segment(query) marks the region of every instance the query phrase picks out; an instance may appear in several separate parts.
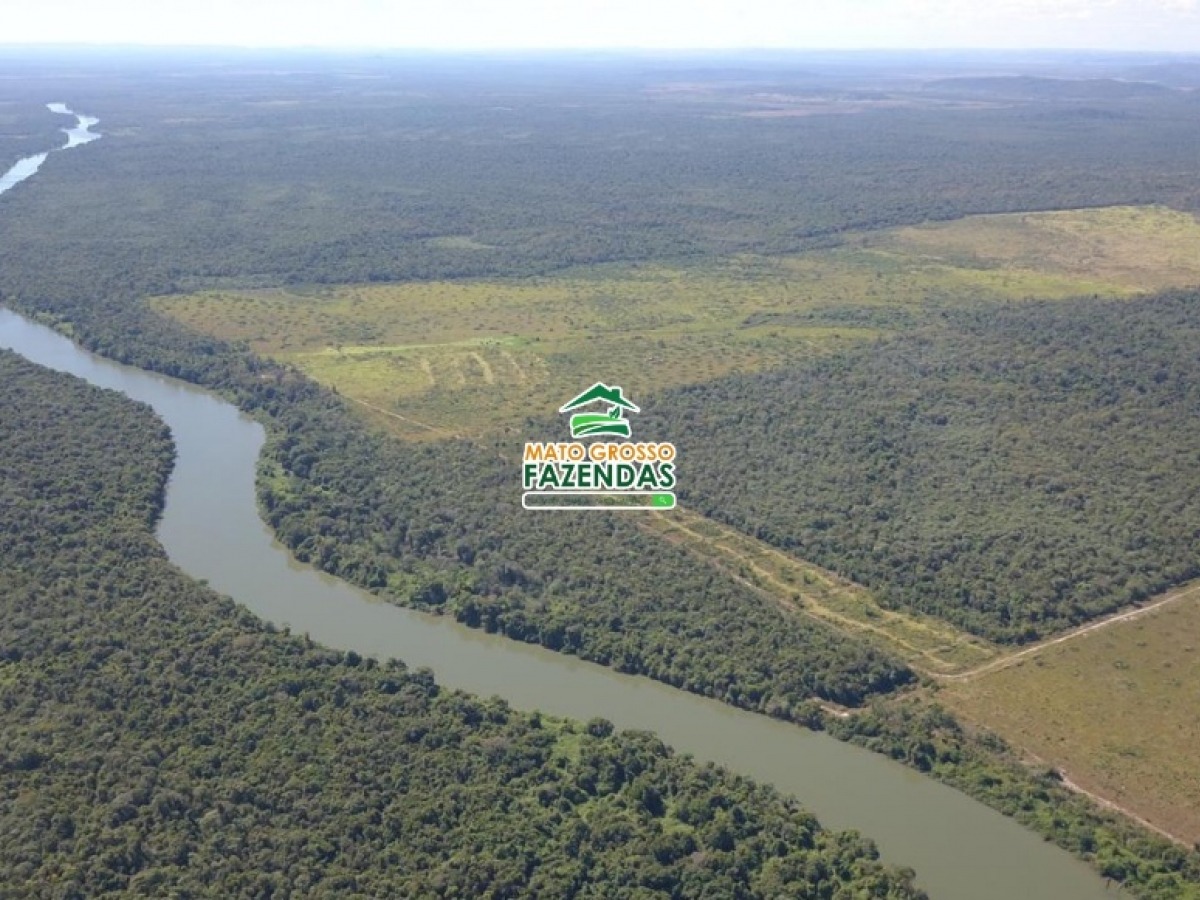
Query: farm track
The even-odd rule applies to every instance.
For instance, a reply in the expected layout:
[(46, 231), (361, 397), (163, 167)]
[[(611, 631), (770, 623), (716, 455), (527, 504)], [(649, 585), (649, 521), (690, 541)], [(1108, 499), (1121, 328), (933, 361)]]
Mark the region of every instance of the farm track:
[[(1145, 606), (1124, 610), (959, 672), (937, 671), (932, 667), (948, 665), (927, 648), (918, 647), (872, 623), (859, 621), (822, 606), (820, 597), (807, 596), (754, 561), (755, 553), (763, 552), (822, 580), (826, 589), (861, 588), (837, 576), (767, 546), (739, 553), (738, 538), (726, 539), (718, 537), (727, 527), (692, 513), (656, 514), (646, 529), (689, 551), (787, 613), (821, 621), (854, 637), (868, 637), (899, 654), (914, 668), (938, 684), (963, 684), (1021, 663), (1043, 651), (1122, 623), (1127, 623), (1164, 610), (1183, 601), (1200, 596), (1200, 581), (1173, 589)], [(1115, 813), (1188, 850), (1191, 842), (1144, 817), (1129, 806), (1090, 789), (1071, 779), (1063, 769), (1057, 768), (1060, 784), (1104, 810)], [(1031, 768), (1045, 768), (1048, 764), (1017, 742), (1011, 742)], [(826, 714), (840, 718), (852, 717), (863, 710), (821, 704)]]
[(472, 352), (468, 354), (479, 366), (483, 380), (489, 385), (494, 385), (496, 381), (495, 375), (490, 365), (479, 352)]
[[(834, 609), (822, 599), (821, 594), (854, 593), (850, 601), (869, 604), (869, 594), (865, 589), (814, 565), (791, 557), (781, 551), (695, 513), (654, 514), (651, 530), (685, 547), (711, 565), (717, 565), (785, 609), (803, 614), (860, 637), (866, 634), (877, 643), (891, 649), (920, 671), (935, 676), (961, 666), (961, 662), (941, 657), (936, 649), (916, 644), (896, 632), (901, 629), (928, 630), (929, 626), (895, 611), (872, 607), (872, 612), (880, 618), (880, 624), (856, 618)], [(951, 649), (985, 654), (995, 652), (992, 648), (974, 642), (970, 635), (947, 632), (938, 636)], [(801, 584), (789, 583), (760, 563), (755, 554), (776, 560), (783, 569), (794, 571), (802, 583), (819, 585), (814, 590), (805, 590)], [(754, 542), (753, 553), (734, 546), (735, 542)], [(715, 530), (720, 536), (704, 535), (699, 529)], [(896, 625), (895, 629), (887, 628), (888, 621)]]
[(940, 676), (942, 681), (965, 681), (1009, 667), (1050, 647), (1062, 644), (1122, 622), (1130, 621), (1150, 614), (1163, 608), (1200, 593), (1200, 583), (1194, 583), (1170, 590), (1157, 600), (1147, 605), (1112, 614), (1099, 620), (1078, 627), (1061, 635), (1047, 639), (964, 672)]
[[(963, 682), (1007, 668), (1050, 648), (1120, 623), (1135, 620), (1200, 593), (1200, 581), (1174, 589), (1149, 604), (1115, 613), (1015, 651), (1002, 654), (960, 671), (950, 671), (961, 664), (944, 659), (933, 649), (915, 644), (882, 625), (853, 618), (822, 603), (819, 597), (781, 579), (756, 561), (754, 555), (741, 550), (728, 540), (701, 533), (697, 528), (707, 528), (721, 532), (732, 530), (695, 513), (677, 514), (653, 514), (657, 525), (652, 530), (684, 546), (709, 563), (735, 575), (739, 567), (750, 576), (738, 578), (784, 608), (822, 620), (851, 634), (867, 634), (895, 650), (924, 675), (941, 682)], [(755, 541), (755, 553), (776, 559), (781, 566), (794, 568), (820, 583), (825, 591), (867, 591), (862, 587), (810, 563), (794, 558), (772, 546)], [(974, 643), (972, 637), (963, 633), (959, 649), (968, 646), (977, 653), (1000, 653), (999, 647)], [(910, 623), (902, 613), (881, 609), (880, 614), (902, 624)], [(732, 539), (743, 542), (755, 540), (737, 531)], [(803, 599), (798, 603), (792, 598), (798, 593)]]
[(437, 435), (447, 438), (457, 438), (457, 434), (448, 430), (401, 415), (365, 401), (345, 395), (340, 395), (344, 399), (376, 413), (399, 421), (411, 426), (430, 431)]
[[(1156, 825), (1130, 808), (1093, 791), (1072, 780), (1062, 768), (1054, 768), (1060, 783), (1069, 790), (1087, 798), (1100, 807), (1130, 819), (1142, 827), (1161, 836), (1185, 849), (1192, 849), (1192, 844), (1184, 838)], [(1021, 748), (1025, 763), (1031, 767), (1050, 768), (1050, 763), (1033, 753)]]

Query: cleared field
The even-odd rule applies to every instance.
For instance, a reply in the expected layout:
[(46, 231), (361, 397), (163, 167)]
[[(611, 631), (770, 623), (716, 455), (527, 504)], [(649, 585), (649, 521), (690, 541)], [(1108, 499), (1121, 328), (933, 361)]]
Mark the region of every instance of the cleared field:
[(956, 221), (894, 230), (868, 238), (869, 246), (907, 258), (915, 255), (942, 259), (952, 266), (1087, 280), (1136, 291), (1145, 291), (1200, 283), (1200, 255), (1196, 251), (1200, 237), (1200, 226), (1194, 216), (1160, 207), (1111, 207), (1096, 209), (1008, 215), (978, 216)]
[(1191, 593), (1174, 604), (1046, 648), (1007, 667), (974, 678), (944, 684), (936, 696), (966, 718), (982, 724), (1061, 771), (1074, 783), (1136, 814), (1189, 844), (1200, 842), (1200, 698), (1200, 594)]
[(157, 298), (155, 306), (200, 331), (247, 343), (256, 351), (294, 364), (370, 409), (403, 437), (416, 439), (518, 428), (529, 415), (546, 415), (589, 379), (621, 384), (633, 397), (738, 372), (759, 370), (912, 324), (919, 310), (937, 305), (1086, 295), (1123, 296), (1146, 290), (1200, 282), (1200, 224), (1191, 216), (1160, 208), (1123, 208), (983, 217), (864, 235), (844, 247), (783, 258), (738, 257), (684, 268), (645, 264), (603, 266), (518, 281), (454, 281), (215, 292)]
[(690, 550), (700, 559), (720, 567), (762, 591), (786, 609), (818, 618), (837, 628), (875, 644), (903, 659), (914, 669), (932, 675), (947, 675), (977, 667), (997, 658), (1000, 651), (995, 645), (934, 618), (882, 608), (867, 589), (806, 561), (791, 556), (734, 529), (681, 508), (668, 515), (656, 514), (641, 522), (646, 529)]
[[(663, 388), (776, 365), (791, 356), (878, 334), (877, 329), (816, 320), (808, 322), (746, 321), (763, 310), (794, 311), (798, 306), (778, 276), (742, 273), (742, 265), (731, 263), (717, 269), (690, 271), (642, 267), (611, 267), (522, 282), (453, 282), (214, 293), (157, 299), (154, 303), (190, 326), (221, 337), (247, 342), (254, 350), (295, 365), (349, 397), (452, 433), (473, 433), (522, 423), (526, 416), (548, 414), (590, 378), (620, 384), (635, 397)], [(423, 438), (439, 433), (393, 420), (393, 428), (406, 437)]]

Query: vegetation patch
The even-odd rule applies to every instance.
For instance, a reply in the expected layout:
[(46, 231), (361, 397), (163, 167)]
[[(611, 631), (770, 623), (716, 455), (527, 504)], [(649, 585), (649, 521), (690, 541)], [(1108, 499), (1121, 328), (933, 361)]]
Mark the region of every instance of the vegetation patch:
[[(211, 293), (158, 299), (154, 304), (194, 329), (249, 345), (255, 351), (292, 364), (346, 396), (405, 418), (392, 420), (392, 428), (404, 437), (425, 438), (442, 433), (469, 434), (519, 428), (526, 418), (546, 414), (598, 372), (637, 396), (659, 389), (775, 366), (798, 354), (808, 355), (879, 333), (869, 324), (814, 317), (806, 321), (772, 321), (753, 318), (765, 309), (792, 310), (783, 282), (763, 264), (750, 271), (737, 263), (702, 271), (643, 266), (610, 266), (553, 277), (510, 282), (443, 282), (335, 287), (297, 294), (293, 289)], [(437, 431), (406, 425), (404, 419), (432, 425)]]

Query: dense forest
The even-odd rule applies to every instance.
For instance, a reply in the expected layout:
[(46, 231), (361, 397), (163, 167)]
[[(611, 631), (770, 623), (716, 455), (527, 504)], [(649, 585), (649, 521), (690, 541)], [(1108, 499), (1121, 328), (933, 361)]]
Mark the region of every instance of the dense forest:
[[(856, 703), (913, 679), (899, 663), (823, 627), (791, 628), (760, 598), (673, 548), (604, 516), (552, 526), (512, 515), (516, 467), (505, 445), (396, 446), (371, 433), (334, 397), (291, 371), (163, 321), (140, 304), (144, 294), (198, 286), (541, 272), (575, 262), (798, 248), (858, 228), (989, 211), (1154, 201), (1197, 210), (1194, 146), (1200, 134), (1195, 92), (1155, 92), (1099, 103), (1089, 95), (937, 107), (943, 98), (995, 87), (939, 84), (893, 108), (844, 115), (745, 118), (744, 72), (707, 97), (663, 101), (653, 88), (685, 77), (675, 70), (577, 75), (569, 90), (547, 89), (544, 70), (482, 75), (470, 65), (423, 82), (413, 70), (235, 74), (214, 68), (159, 77), (108, 73), (84, 80), (29, 69), (19, 89), (101, 116), (105, 140), (51, 160), (54, 174), (5, 197), (0, 226), (0, 297), (111, 357), (214, 387), (263, 419), (271, 435), (260, 486), (265, 513), (297, 555), (402, 602), (444, 611), (477, 625), (647, 674), (733, 703), (819, 725), (811, 696)], [(31, 681), (0, 680), (25, 726), (4, 730), (6, 814), (25, 837), (0, 850), (29, 883), (54, 875), (83, 897), (146, 873), (148, 896), (217, 868), (218, 858), (263, 852), (301, 860), (260, 876), (297, 892), (404, 892), (414, 872), (385, 849), (395, 822), (429, 836), (416, 861), (446, 877), (429, 891), (469, 890), (446, 862), (479, 861), (467, 877), (545, 879), (545, 894), (561, 893), (581, 871), (565, 859), (582, 827), (597, 878), (614, 856), (611, 810), (638, 848), (696, 829), (685, 854), (619, 851), (698, 894), (711, 876), (718, 897), (754, 890), (801, 863), (767, 860), (775, 834), (832, 858), (862, 860), (859, 842), (815, 833), (801, 816), (756, 810), (734, 829), (736, 867), (709, 840), (726, 817), (658, 819), (604, 772), (648, 771), (666, 810), (780, 800), (709, 801), (712, 795), (765, 798), (743, 782), (671, 759), (652, 740), (542, 721), (435, 689), (427, 674), (324, 652), (264, 628), (171, 571), (145, 529), (155, 492), (131, 484), (137, 529), (95, 530), (83, 498), (70, 511), (6, 502), (0, 510), (38, 519), (2, 545), (30, 567), (5, 566), (5, 657)], [(711, 446), (749, 433), (790, 499), (763, 537), (789, 547), (789, 529), (816, 541), (813, 558), (871, 583), (888, 602), (930, 609), (997, 638), (1019, 641), (1145, 594), (1163, 581), (1186, 576), (1189, 422), (1196, 411), (1186, 344), (1196, 299), (1178, 295), (1144, 305), (1034, 306), (886, 323), (920, 331), (834, 361), (676, 395), (715, 442), (684, 447), (686, 501), (735, 520), (764, 495), (714, 474)], [(1176, 899), (1197, 876), (1194, 860), (1104, 816), (949, 725), (875, 711), (829, 727), (931, 773), (1016, 816), (1149, 897)], [(811, 537), (803, 473), (769, 453), (773, 436), (803, 437), (803, 409), (845, 412), (845, 426), (815, 435), (846, 452), (811, 451), (860, 500), (864, 483), (879, 483), (867, 524), (832, 502)], [(414, 753), (443, 739), (444, 764), (471, 777), (453, 823), (413, 821), (385, 800), (402, 777), (389, 753)], [(938, 556), (916, 555), (922, 598), (866, 535), (935, 541)], [(521, 846), (539, 828), (566, 841), (530, 873)], [(819, 93), (821, 76), (755, 71), (783, 93)], [(1052, 573), (1045, 615), (1032, 608), (1022, 572)], [(410, 789), (449, 783), (451, 770), (430, 758)], [(922, 436), (942, 450), (924, 472), (904, 454)], [(36, 810), (13, 805), (29, 783), (60, 792)], [(259, 890), (250, 863), (227, 871), (232, 892)], [(757, 392), (774, 385), (788, 413), (767, 421)], [(82, 822), (79, 772), (105, 804)], [(1103, 493), (1130, 459), (1139, 477), (1112, 496)], [(979, 423), (1010, 396), (1001, 434)], [(1135, 447), (1133, 415), (1162, 440)], [(471, 844), (478, 823), (512, 844)], [(436, 238), (465, 235), (483, 248), (450, 250)], [(316, 812), (322, 805), (347, 828), (322, 832)], [(268, 849), (248, 849), (250, 827), (268, 829)], [(870, 869), (888, 890), (905, 897), (901, 879)], [(892, 446), (857, 440), (872, 422)], [(1007, 369), (992, 339), (1024, 358)], [(198, 868), (162, 860), (182, 846)], [(991, 541), (963, 538), (968, 516)], [(1146, 355), (1118, 348), (1128, 328)], [(1099, 439), (1110, 411), (1119, 444)], [(1073, 444), (1062, 417), (1078, 422), (1082, 444)], [(152, 708), (141, 688), (162, 685)], [(669, 422), (662, 401), (645, 413)], [(134, 458), (114, 449), (102, 464)], [(582, 82), (591, 100), (573, 108)], [(915, 390), (912, 365), (929, 377)]]
[(737, 705), (800, 720), (812, 714), (804, 702), (814, 697), (850, 704), (909, 682), (914, 676), (903, 664), (816, 621), (795, 622), (762, 597), (676, 547), (640, 530), (628, 517), (583, 513), (543, 516), (522, 513), (515, 464), (466, 441), (415, 448), (349, 428), (339, 408), (284, 414), (289, 431), (269, 443), (262, 498), (265, 518), (299, 558), (404, 603), (451, 614), (464, 623), (641, 674)]
[(39, 102), (34, 98), (27, 98), (18, 101), (0, 102), (0, 170), (5, 169), (19, 158), (44, 152), (63, 143), (64, 137), (60, 130), (64, 124), (73, 124), (71, 120), (50, 114), (45, 105), (45, 101)]
[[(57, 162), (54, 173), (6, 197), (0, 232), (4, 291), (25, 294), (78, 290), (84, 277), (145, 294), (227, 283), (345, 282), (478, 275), (529, 275), (587, 262), (793, 250), (838, 239), (845, 232), (980, 213), (1154, 202), (1200, 210), (1194, 151), (1200, 140), (1200, 92), (1162, 88), (1130, 94), (1121, 81), (1091, 79), (1091, 91), (1029, 97), (953, 89), (954, 62), (927, 73), (919, 57), (898, 62), (864, 60), (814, 68), (803, 60), (740, 60), (735, 71), (641, 60), (327, 59), (315, 57), (244, 64), (169, 59), (127, 69), (9, 63), (19, 78), (0, 82), (0, 100), (69, 99), (74, 108), (100, 117), (106, 139)], [(63, 252), (51, 270), (27, 265), (49, 242)], [(808, 115), (813, 107), (838, 114)]]
[(1200, 333), (1200, 295), (1189, 291), (1130, 302), (1040, 303), (949, 312), (926, 329), (786, 370), (684, 388), (661, 399), (661, 410), (687, 464), (683, 501), (759, 537), (873, 588), (885, 602), (935, 614), (999, 641), (1027, 641), (1087, 620), (1200, 574), (1200, 366), (1195, 349)]
[(5, 897), (200, 896), (245, 897), (723, 897), (917, 898), (908, 874), (879, 865), (872, 844), (852, 834), (825, 832), (793, 802), (721, 770), (674, 757), (650, 734), (613, 732), (603, 719), (582, 725), (515, 712), (498, 700), (483, 701), (439, 689), (428, 672), (327, 650), (268, 627), (172, 568), (151, 532), (172, 458), (169, 434), (147, 408), (24, 362), (5, 350), (0, 355), (0, 637), (0, 877)]

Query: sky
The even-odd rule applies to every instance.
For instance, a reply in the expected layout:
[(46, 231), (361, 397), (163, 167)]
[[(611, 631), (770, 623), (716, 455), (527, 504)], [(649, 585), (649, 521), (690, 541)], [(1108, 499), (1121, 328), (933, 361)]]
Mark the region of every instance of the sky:
[(378, 47), (445, 49), (549, 48), (1025, 48), (1200, 51), (1200, 0), (184, 0), (39, 0), (14, 4), (5, 14), (0, 43), (184, 44), (188, 45)]

